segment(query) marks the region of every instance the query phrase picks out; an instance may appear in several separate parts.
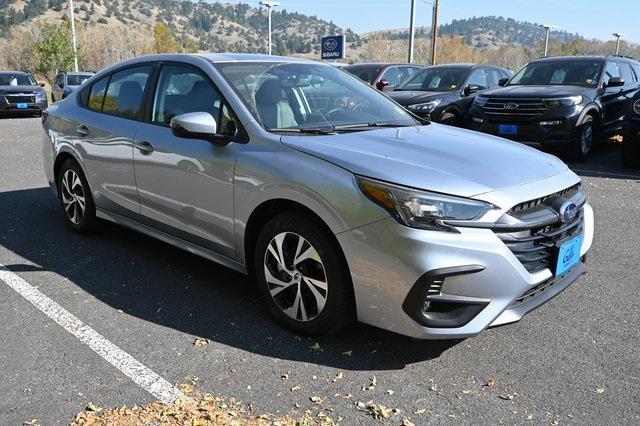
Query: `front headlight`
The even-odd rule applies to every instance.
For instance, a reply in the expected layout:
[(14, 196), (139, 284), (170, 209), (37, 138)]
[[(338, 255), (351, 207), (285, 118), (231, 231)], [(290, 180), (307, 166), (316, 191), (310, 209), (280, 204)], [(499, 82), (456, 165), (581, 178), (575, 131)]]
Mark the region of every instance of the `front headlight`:
[(386, 210), (400, 223), (408, 227), (431, 230), (446, 231), (454, 230), (442, 222), (446, 220), (467, 221), (479, 218), (491, 209), (496, 208), (492, 204), (476, 200), (412, 189), (357, 176), (357, 181), (360, 189), (369, 199)]
[(560, 98), (548, 99), (542, 99), (545, 106), (549, 108), (562, 107), (579, 105), (583, 102), (583, 98), (580, 94), (576, 96), (573, 96)]
[(639, 99), (634, 102), (632, 107), (635, 114), (640, 115), (640, 99)]
[(443, 99), (434, 99), (434, 100), (424, 103), (409, 105), (407, 108), (417, 113), (428, 113), (432, 112), (435, 108), (441, 104), (442, 100)]
[(46, 97), (46, 92), (42, 91), (43, 92), (36, 92), (35, 99), (36, 97), (36, 101), (41, 101), (45, 100), (47, 96)]
[(479, 96), (479, 95), (475, 97), (473, 103), (478, 106), (483, 107), (481, 106), (485, 106), (488, 101), (489, 98), (484, 96)]

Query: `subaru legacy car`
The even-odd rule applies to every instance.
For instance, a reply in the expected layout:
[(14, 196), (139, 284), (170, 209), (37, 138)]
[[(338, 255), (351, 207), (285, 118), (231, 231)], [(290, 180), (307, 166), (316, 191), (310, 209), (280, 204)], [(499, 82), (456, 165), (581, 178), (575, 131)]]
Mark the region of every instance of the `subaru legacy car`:
[(57, 74), (52, 85), (51, 92), (52, 101), (55, 102), (64, 99), (71, 92), (79, 87), (93, 75), (93, 72), (66, 72), (64, 71)]
[(505, 86), (476, 96), (470, 112), (472, 129), (494, 134), (557, 153), (565, 154), (573, 160), (582, 161), (586, 160), (592, 148), (594, 139), (621, 133), (625, 107), (629, 100), (640, 86), (640, 63), (630, 58), (619, 56), (596, 56), (548, 58), (532, 61), (515, 74)]
[(491, 65), (463, 64), (449, 64), (432, 66), (420, 70), (394, 88), (393, 92), (388, 93), (388, 96), (417, 115), (443, 124), (456, 125), (462, 125), (477, 93), (499, 87), (499, 81), (512, 75), (509, 70)]
[(300, 59), (248, 54), (205, 54), (197, 55), (159, 55), (136, 58), (106, 68), (60, 102), (51, 106), (43, 120), (45, 173), (56, 193), (66, 225), (80, 233), (88, 233), (100, 218), (123, 225), (255, 277), (263, 303), (280, 323), (302, 334), (327, 334), (347, 326), (356, 320), (416, 338), (458, 338), (475, 335), (490, 326), (513, 322), (566, 289), (585, 272), (584, 260), (593, 240), (593, 214), (578, 176), (555, 157), (504, 139), (438, 124), (424, 125), (379, 91), (332, 66)]
[(35, 79), (31, 74), (25, 72), (13, 71), (0, 71), (0, 116), (10, 114), (20, 113), (25, 114), (39, 115), (48, 107), (47, 95), (45, 89)]

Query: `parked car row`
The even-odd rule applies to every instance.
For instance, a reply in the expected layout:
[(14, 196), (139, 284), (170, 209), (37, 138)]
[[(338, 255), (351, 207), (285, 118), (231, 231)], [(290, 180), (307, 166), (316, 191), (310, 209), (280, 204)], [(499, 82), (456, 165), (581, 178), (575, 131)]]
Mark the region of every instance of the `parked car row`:
[[(626, 117), (629, 127), (633, 127), (635, 118), (630, 99), (640, 90), (640, 63), (635, 59), (617, 55), (604, 56), (554, 57), (532, 61), (514, 75), (511, 71), (493, 65), (457, 64), (431, 66), (405, 72), (406, 78), (398, 83), (387, 78), (391, 69), (408, 69), (408, 64), (363, 64), (344, 66), (344, 70), (386, 92), (388, 96), (416, 115), (440, 123), (460, 126), (510, 139), (579, 161), (586, 161), (596, 141), (622, 132)], [(627, 158), (635, 145), (626, 131), (629, 142), (625, 147), (625, 164), (633, 164)]]

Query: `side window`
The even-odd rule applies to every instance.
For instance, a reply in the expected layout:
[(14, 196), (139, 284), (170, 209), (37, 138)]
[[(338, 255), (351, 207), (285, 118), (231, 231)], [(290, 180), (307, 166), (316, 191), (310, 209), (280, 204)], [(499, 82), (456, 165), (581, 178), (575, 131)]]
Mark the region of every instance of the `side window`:
[(217, 133), (227, 136), (235, 136), (238, 127), (235, 116), (225, 104), (219, 92), (200, 72), (191, 67), (175, 65), (164, 65), (161, 70), (154, 98), (153, 106), (152, 121), (159, 124), (169, 124), (172, 117), (193, 112), (209, 112), (217, 122)]
[(636, 81), (640, 82), (640, 64), (633, 63), (632, 66), (632, 68), (636, 76)]
[(630, 65), (627, 63), (618, 63), (621, 75), (625, 82), (625, 84), (630, 84), (635, 82), (635, 80), (633, 72), (631, 69)]
[(87, 108), (97, 111), (102, 111), (102, 107), (108, 80), (109, 76), (106, 76), (94, 83), (91, 87), (87, 102)]
[(103, 112), (127, 118), (139, 118), (141, 109), (144, 91), (152, 71), (152, 66), (147, 65), (143, 66), (130, 68), (112, 74), (104, 100), (103, 105)]
[(481, 90), (487, 89), (489, 85), (486, 71), (483, 69), (477, 69), (472, 72), (467, 81), (467, 85), (471, 85), (471, 84), (479, 86)]
[(604, 72), (603, 78), (602, 80), (604, 85), (608, 84), (609, 80), (614, 77), (620, 77), (620, 72), (618, 67), (616, 63), (614, 62), (607, 62)]
[(400, 72), (399, 67), (394, 66), (387, 68), (383, 74), (380, 78), (380, 80), (387, 80), (390, 87), (393, 87), (397, 85), (402, 81)]
[(419, 68), (415, 67), (401, 66), (403, 67), (399, 67), (400, 71), (400, 83), (401, 83), (406, 80), (414, 74)]
[(493, 69), (488, 69), (489, 79), (489, 87), (492, 88), (497, 88), (498, 86), (498, 82), (502, 77), (503, 79), (502, 75), (499, 70)]

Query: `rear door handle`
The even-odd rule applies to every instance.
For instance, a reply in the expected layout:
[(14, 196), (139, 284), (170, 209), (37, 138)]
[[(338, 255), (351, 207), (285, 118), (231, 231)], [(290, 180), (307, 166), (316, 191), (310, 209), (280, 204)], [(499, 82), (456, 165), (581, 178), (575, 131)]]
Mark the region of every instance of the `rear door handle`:
[(77, 126), (76, 130), (78, 134), (84, 137), (88, 136), (90, 132), (89, 128), (85, 125), (83, 124)]
[(138, 142), (134, 142), (134, 146), (142, 153), (140, 154), (146, 155), (150, 154), (154, 151), (154, 147), (153, 146), (150, 142), (145, 141), (142, 141)]

